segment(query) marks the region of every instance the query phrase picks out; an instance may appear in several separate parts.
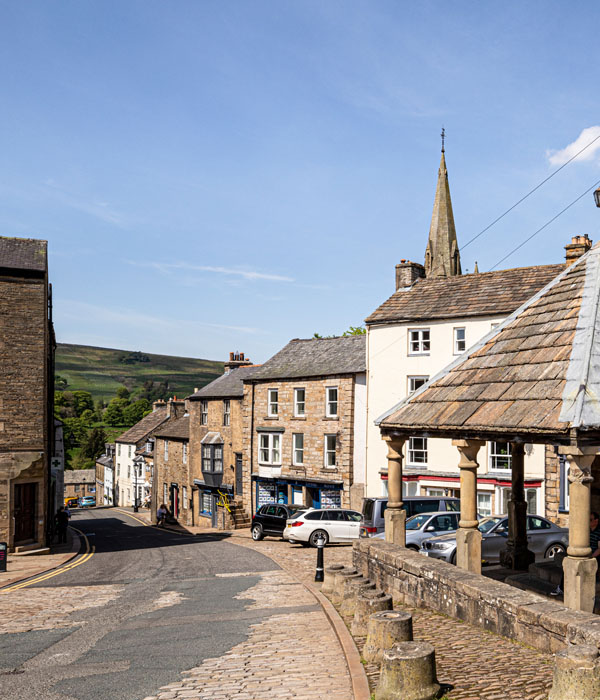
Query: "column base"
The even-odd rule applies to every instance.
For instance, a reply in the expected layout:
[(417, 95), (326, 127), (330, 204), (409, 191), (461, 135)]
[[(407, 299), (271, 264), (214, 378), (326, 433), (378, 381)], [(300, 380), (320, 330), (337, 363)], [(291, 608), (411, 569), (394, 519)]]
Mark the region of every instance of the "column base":
[(501, 565), (508, 569), (527, 571), (530, 564), (535, 562), (535, 554), (526, 548), (508, 547), (499, 553)]
[(406, 511), (402, 509), (391, 509), (388, 507), (384, 513), (385, 525), (385, 541), (393, 543), (403, 547), (406, 547), (406, 530), (405, 526), (406, 520)]
[(589, 558), (578, 559), (567, 555), (563, 560), (564, 582), (564, 605), (572, 609), (592, 613), (594, 610), (597, 563), (596, 559), (591, 557)]
[(482, 533), (477, 529), (470, 529), (459, 528), (456, 533), (457, 548), (456, 561), (458, 567), (475, 573), (481, 574), (481, 549)]

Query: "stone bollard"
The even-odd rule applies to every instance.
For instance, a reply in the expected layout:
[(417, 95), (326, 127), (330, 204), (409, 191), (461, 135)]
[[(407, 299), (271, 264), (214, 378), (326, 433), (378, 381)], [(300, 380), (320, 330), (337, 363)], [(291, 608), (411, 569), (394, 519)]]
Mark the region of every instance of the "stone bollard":
[(435, 652), (433, 646), (426, 642), (401, 642), (384, 652), (379, 683), (375, 695), (375, 700), (433, 700), (438, 697), (440, 686), (437, 682), (435, 663)]
[(392, 597), (379, 589), (366, 590), (359, 594), (356, 599), (354, 618), (351, 627), (351, 633), (355, 636), (366, 636), (367, 632), (367, 626), (370, 615), (376, 612), (392, 609)]
[(412, 615), (407, 612), (396, 610), (387, 610), (372, 614), (369, 618), (368, 623), (367, 639), (362, 655), (367, 662), (381, 664), (384, 652), (390, 649), (397, 643), (413, 641)]
[(335, 574), (344, 569), (346, 567), (340, 564), (336, 564), (325, 568), (324, 576), (324, 580), (323, 584), (321, 588), (321, 592), (329, 595), (333, 592)]
[(356, 569), (348, 567), (345, 567), (343, 570), (336, 573), (334, 581), (334, 587), (330, 597), (332, 603), (337, 604), (341, 602), (341, 596), (345, 580), (349, 577), (356, 577), (360, 575)]
[(560, 652), (556, 653), (552, 686), (548, 700), (597, 700), (600, 696), (600, 661), (597, 647), (591, 645), (569, 646)]
[(360, 578), (356, 577), (350, 577), (345, 580), (340, 607), (340, 615), (347, 617), (353, 617), (355, 613), (356, 597), (363, 591), (368, 590), (372, 590), (376, 588), (375, 583), (361, 576)]

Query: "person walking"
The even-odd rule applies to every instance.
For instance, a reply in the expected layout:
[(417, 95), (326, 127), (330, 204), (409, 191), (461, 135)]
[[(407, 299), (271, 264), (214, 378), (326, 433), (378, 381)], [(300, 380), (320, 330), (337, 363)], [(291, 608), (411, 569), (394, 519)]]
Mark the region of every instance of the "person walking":
[[(590, 545), (592, 552), (591, 556), (595, 558), (598, 563), (598, 569), (596, 575), (597, 580), (600, 576), (600, 517), (598, 513), (593, 510), (590, 514)], [(563, 595), (564, 581), (564, 572), (562, 573), (560, 584), (549, 594), (553, 596), (559, 596)]]
[(67, 530), (70, 514), (66, 512), (64, 506), (60, 506), (60, 507), (55, 517), (55, 523), (58, 536), (58, 544), (66, 543), (67, 539), (66, 536)]
[(159, 506), (157, 513), (157, 526), (162, 527), (165, 525), (166, 520), (166, 516), (168, 511), (164, 503)]

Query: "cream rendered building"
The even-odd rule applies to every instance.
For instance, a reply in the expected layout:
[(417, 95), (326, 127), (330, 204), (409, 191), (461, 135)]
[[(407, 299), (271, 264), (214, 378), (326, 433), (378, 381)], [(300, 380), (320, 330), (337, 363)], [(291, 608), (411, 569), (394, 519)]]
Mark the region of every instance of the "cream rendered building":
[[(396, 292), (367, 318), (367, 476), (366, 491), (368, 496), (387, 495), (387, 451), (376, 422), (400, 401), (445, 367), (553, 279), (563, 269), (564, 264), (518, 268), (484, 273), (462, 274), (453, 216), (444, 151), (442, 150), (432, 221), (425, 256), (425, 266), (403, 260), (396, 268)], [(459, 476), (457, 452), (448, 439), (412, 438), (404, 446), (403, 490), (406, 495), (459, 495)], [(481, 514), (506, 513), (510, 491), (511, 477), (508, 443), (488, 443), (479, 453), (478, 490), (478, 507)], [(542, 445), (525, 445), (525, 487), (530, 512), (545, 513), (545, 451)], [(592, 242), (582, 237), (567, 247), (567, 260), (574, 259), (587, 250)], [(486, 390), (493, 394), (495, 386), (491, 385)]]

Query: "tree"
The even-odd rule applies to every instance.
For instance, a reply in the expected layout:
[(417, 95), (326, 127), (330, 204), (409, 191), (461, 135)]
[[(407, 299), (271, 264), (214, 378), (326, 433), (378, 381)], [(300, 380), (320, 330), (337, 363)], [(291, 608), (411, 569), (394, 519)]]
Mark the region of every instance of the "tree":
[(64, 435), (65, 447), (67, 450), (80, 445), (85, 438), (87, 433), (87, 429), (81, 419), (76, 417), (68, 417), (64, 419)]
[(106, 440), (106, 433), (102, 428), (96, 427), (89, 431), (81, 446), (81, 455), (86, 459), (95, 461), (104, 451)]
[(85, 426), (90, 427), (92, 423), (95, 419), (95, 412), (89, 409), (85, 409), (81, 414), (80, 419)]
[(365, 327), (361, 326), (356, 327), (352, 326), (350, 326), (348, 330), (347, 330), (342, 334), (344, 337), (351, 336), (362, 335), (366, 334), (366, 330)]
[(126, 386), (120, 386), (117, 390), (116, 394), (117, 398), (129, 400), (130, 396), (130, 392)]
[(109, 404), (104, 413), (103, 418), (106, 423), (111, 426), (117, 426), (124, 425), (124, 420), (122, 408), (120, 405), (113, 400)]
[[(82, 391), (72, 391), (73, 405), (75, 412), (78, 417), (82, 414), (84, 410), (93, 410), (94, 406), (92, 396), (90, 392)], [(69, 392), (65, 392), (65, 396), (66, 394)]]
[(124, 424), (132, 426), (141, 420), (145, 415), (151, 411), (151, 403), (146, 399), (140, 399), (131, 404), (123, 409)]

